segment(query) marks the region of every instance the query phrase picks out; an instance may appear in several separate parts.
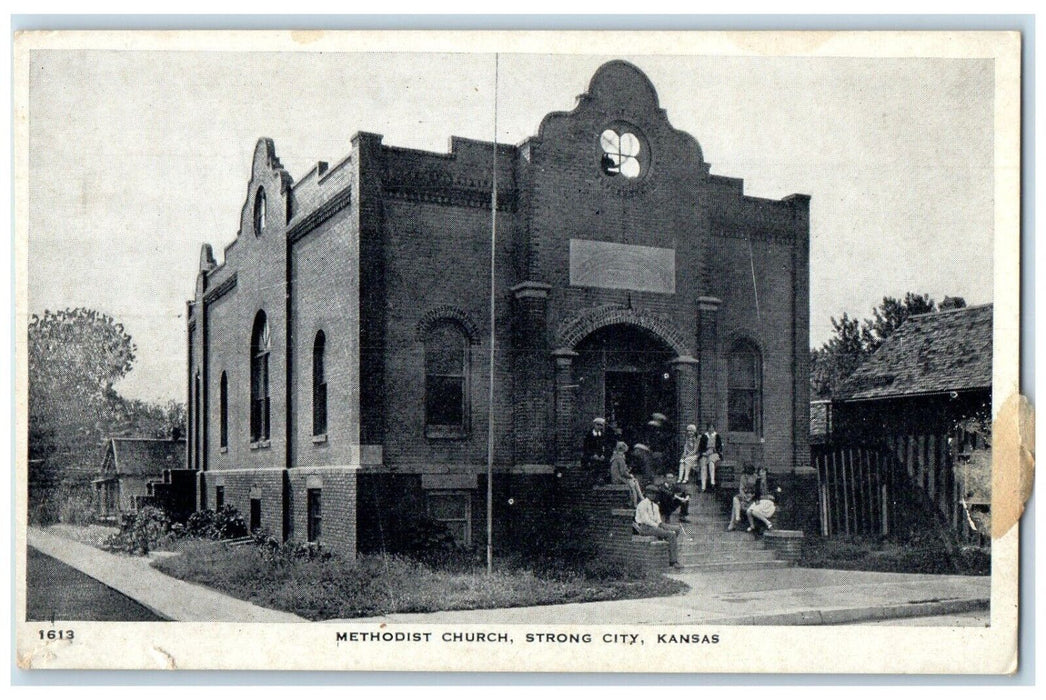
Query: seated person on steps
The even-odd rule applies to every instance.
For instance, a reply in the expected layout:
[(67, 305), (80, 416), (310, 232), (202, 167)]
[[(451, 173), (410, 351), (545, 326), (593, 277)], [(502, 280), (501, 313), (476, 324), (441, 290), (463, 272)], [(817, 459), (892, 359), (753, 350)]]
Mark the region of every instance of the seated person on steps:
[(743, 468), (743, 472), (739, 480), (738, 493), (733, 496), (730, 522), (726, 531), (733, 531), (742, 522), (742, 518), (747, 512), (748, 508), (754, 501), (759, 481), (755, 473), (755, 469), (750, 463), (746, 463)]
[(643, 499), (639, 501), (635, 511), (634, 522), (634, 530), (641, 535), (652, 536), (669, 543), (669, 561), (671, 566), (679, 568), (678, 555), (678, 536), (679, 526), (668, 524), (663, 522), (658, 506), (653, 499), (656, 498), (658, 489), (654, 486), (648, 486)]
[(780, 488), (772, 491), (766, 487), (765, 469), (760, 469), (761, 478), (758, 484), (757, 494), (753, 502), (746, 510), (749, 523), (748, 532), (754, 532), (757, 520), (768, 531), (774, 529), (770, 520), (776, 512), (776, 501)]
[(612, 484), (623, 484), (628, 486), (631, 505), (634, 509), (642, 497), (642, 492), (638, 481), (628, 468), (625, 456), (628, 450), (628, 445), (624, 442), (616, 443), (610, 462), (610, 479)]
[(669, 470), (660, 482), (656, 483), (659, 493), (656, 497), (660, 510), (666, 522), (670, 520), (673, 512), (679, 508), (679, 523), (688, 523), (690, 495), (676, 481), (673, 473)]

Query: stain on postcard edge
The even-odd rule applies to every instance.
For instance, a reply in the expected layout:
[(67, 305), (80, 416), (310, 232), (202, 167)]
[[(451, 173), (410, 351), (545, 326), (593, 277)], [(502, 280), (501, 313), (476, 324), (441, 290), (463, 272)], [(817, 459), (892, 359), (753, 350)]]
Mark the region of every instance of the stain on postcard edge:
[(993, 452), (992, 493), (992, 538), (997, 539), (1005, 535), (1019, 520), (1032, 491), (1034, 476), (1034, 410), (1025, 396), (1013, 393), (1003, 404), (993, 424), (992, 448)]

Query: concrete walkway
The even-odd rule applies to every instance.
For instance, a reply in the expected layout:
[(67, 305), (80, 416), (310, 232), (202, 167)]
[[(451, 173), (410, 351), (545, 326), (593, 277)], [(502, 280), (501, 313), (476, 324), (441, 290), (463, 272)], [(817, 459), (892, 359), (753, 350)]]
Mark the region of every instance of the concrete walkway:
[(40, 528), (29, 527), (27, 545), (99, 581), (109, 587), (133, 599), (156, 614), (168, 620), (204, 622), (304, 622), (304, 619), (290, 613), (271, 610), (225, 595), (211, 589), (170, 577), (151, 567), (150, 563), (157, 555), (146, 557), (136, 557), (111, 554), (85, 544), (50, 533)]
[(687, 583), (691, 589), (683, 595), (644, 599), (499, 609), (392, 615), (367, 619), (374, 622), (490, 624), (503, 623), (544, 624), (624, 624), (821, 625), (940, 615), (987, 609), (990, 601), (990, 577), (918, 575), (815, 569), (789, 568), (783, 569), (729, 573), (678, 573), (671, 576)]
[[(401, 614), (339, 621), (360, 622), (499, 624), (629, 624), (818, 625), (948, 615), (988, 609), (990, 597), (990, 577), (920, 575), (814, 569), (788, 568), (737, 572), (687, 572), (671, 575), (691, 587), (686, 594), (658, 598), (497, 609)], [(29, 528), (28, 544), (128, 596), (169, 620), (231, 622), (305, 622), (293, 614), (269, 610), (200, 586), (171, 578), (150, 567), (148, 558), (114, 555), (37, 528)]]

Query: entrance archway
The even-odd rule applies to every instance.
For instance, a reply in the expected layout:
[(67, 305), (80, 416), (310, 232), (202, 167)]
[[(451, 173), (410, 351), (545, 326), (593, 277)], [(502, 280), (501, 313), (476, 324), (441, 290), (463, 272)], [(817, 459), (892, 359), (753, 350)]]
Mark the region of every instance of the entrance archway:
[[(574, 435), (583, 435), (594, 416), (604, 416), (610, 428), (620, 431), (620, 439), (632, 446), (638, 442), (651, 443), (655, 451), (675, 452), (674, 428), (677, 422), (677, 388), (672, 363), (676, 355), (672, 347), (650, 330), (632, 324), (622, 323), (598, 328), (578, 342), (574, 350), (577, 354), (573, 364), (574, 378), (577, 384), (577, 407), (574, 426)], [(662, 431), (653, 431), (647, 424), (653, 413), (660, 413), (668, 417), (668, 423)]]

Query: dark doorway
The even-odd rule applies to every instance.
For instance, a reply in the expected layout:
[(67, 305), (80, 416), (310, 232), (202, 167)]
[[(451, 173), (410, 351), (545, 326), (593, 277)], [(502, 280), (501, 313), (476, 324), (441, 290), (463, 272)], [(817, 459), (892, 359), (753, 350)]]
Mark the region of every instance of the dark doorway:
[(252, 533), (261, 527), (261, 498), (251, 498), (250, 501), (249, 528)]
[(605, 374), (605, 395), (606, 417), (609, 423), (621, 431), (621, 439), (631, 447), (638, 442), (648, 441), (649, 428), (647, 424), (653, 414), (658, 412), (668, 414), (674, 404), (674, 384), (670, 371), (655, 371), (651, 372), (607, 370)]
[(651, 431), (647, 424), (653, 413), (662, 413), (669, 419), (665, 433), (670, 444), (662, 446), (670, 452), (674, 452), (676, 401), (675, 381), (670, 362), (675, 356), (670, 347), (654, 334), (640, 327), (622, 324), (605, 327), (594, 332), (576, 345), (575, 378), (578, 383), (578, 413), (576, 420), (579, 441), (596, 416), (606, 417), (610, 427), (620, 430), (620, 438), (631, 447), (637, 442), (651, 442)]

